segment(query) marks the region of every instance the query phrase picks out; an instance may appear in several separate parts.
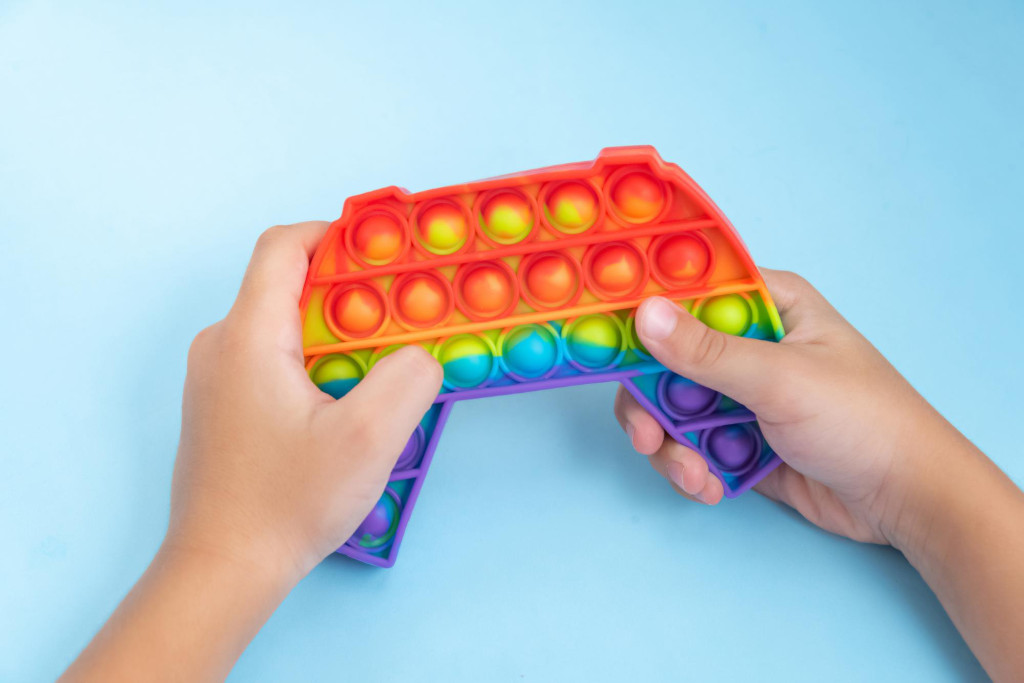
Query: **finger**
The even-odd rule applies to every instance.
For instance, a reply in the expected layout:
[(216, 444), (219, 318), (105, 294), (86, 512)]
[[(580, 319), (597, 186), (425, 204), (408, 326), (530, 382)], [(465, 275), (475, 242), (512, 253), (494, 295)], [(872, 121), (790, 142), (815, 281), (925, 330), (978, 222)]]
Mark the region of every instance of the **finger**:
[(328, 413), (346, 433), (355, 425), (361, 441), (359, 445), (360, 455), (372, 460), (385, 475), (390, 471), (416, 426), (437, 397), (441, 384), (443, 373), (439, 363), (426, 351), (417, 345), (409, 345), (386, 356), (375, 364), (365, 378), (341, 399), (324, 407)]
[(630, 438), (632, 446), (637, 452), (646, 455), (650, 455), (657, 451), (662, 445), (665, 435), (663, 428), (639, 403), (635, 398), (624, 386), (619, 385), (615, 399), (614, 412), (620, 424)]
[[(689, 497), (700, 502), (717, 503), (721, 498), (720, 494), (708, 500), (701, 497), (703, 492), (708, 488), (710, 479), (715, 479), (704, 460), (696, 451), (671, 439), (666, 439), (662, 447), (649, 457), (652, 467)], [(708, 492), (714, 494), (714, 486)]]
[(248, 266), (233, 310), (243, 312), (256, 321), (277, 323), (298, 315), (299, 301), (311, 258), (330, 224), (322, 221), (311, 221), (291, 225), (277, 226), (266, 231), (258, 239)]
[(698, 383), (722, 392), (754, 410), (774, 393), (779, 378), (785, 376), (793, 349), (775, 343), (729, 335), (710, 328), (677, 305), (662, 297), (653, 297), (643, 302), (637, 312), (637, 329), (641, 340), (654, 357), (671, 370)]

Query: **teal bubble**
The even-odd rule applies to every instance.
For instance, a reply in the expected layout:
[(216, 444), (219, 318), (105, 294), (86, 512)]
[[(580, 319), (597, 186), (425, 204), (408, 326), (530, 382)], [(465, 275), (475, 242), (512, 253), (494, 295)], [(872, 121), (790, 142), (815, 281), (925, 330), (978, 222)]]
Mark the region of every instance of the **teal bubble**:
[(318, 385), (321, 390), (336, 399), (342, 398), (358, 384), (359, 379), (338, 379), (325, 382)]
[(571, 323), (566, 337), (567, 347), (570, 357), (580, 365), (592, 369), (606, 368), (616, 362), (622, 350), (623, 335), (620, 327), (612, 317), (607, 315), (596, 314), (582, 317)]
[(553, 369), (558, 360), (558, 346), (556, 337), (549, 328), (539, 324), (521, 325), (507, 333), (504, 340), (502, 352), (505, 364), (510, 372), (518, 376), (532, 379), (543, 376)]
[(454, 337), (445, 342), (436, 355), (442, 365), (446, 382), (455, 387), (468, 388), (481, 385), (490, 378), (494, 368), (494, 360), (491, 348), (484, 338), (469, 334)]

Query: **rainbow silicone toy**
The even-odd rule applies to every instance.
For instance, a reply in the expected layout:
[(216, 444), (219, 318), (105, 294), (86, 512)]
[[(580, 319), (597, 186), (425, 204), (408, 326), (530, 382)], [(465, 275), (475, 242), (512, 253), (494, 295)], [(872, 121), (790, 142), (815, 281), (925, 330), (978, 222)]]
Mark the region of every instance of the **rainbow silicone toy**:
[(697, 184), (676, 165), (663, 162), (652, 146), (604, 149), (595, 161), (559, 166), (416, 193), (392, 186), (349, 198), (313, 257), (301, 301), (304, 347), (311, 379), (324, 391), (338, 398), (350, 390), (380, 358), (404, 344), (417, 343), (431, 351), (444, 368), (443, 389), (402, 452), (379, 503), (339, 552), (377, 566), (391, 567), (451, 407), (458, 400), (604, 381), (621, 381), (674, 438), (700, 452), (731, 498), (746, 490), (781, 462), (762, 438), (753, 414), (729, 398), (672, 373), (650, 357), (637, 339), (633, 318), (637, 304), (655, 293), (674, 299), (711, 327), (728, 333), (769, 340), (782, 338), (781, 322), (760, 275), (733, 227)]

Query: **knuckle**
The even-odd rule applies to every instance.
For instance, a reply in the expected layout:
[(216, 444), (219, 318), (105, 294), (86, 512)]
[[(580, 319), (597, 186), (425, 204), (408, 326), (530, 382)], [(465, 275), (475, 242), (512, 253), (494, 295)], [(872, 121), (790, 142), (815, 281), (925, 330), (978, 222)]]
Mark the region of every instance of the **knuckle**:
[(686, 346), (684, 358), (687, 364), (694, 367), (708, 368), (716, 366), (726, 351), (727, 341), (723, 334), (707, 327), (701, 327)]
[(187, 364), (191, 366), (198, 362), (207, 353), (209, 348), (214, 344), (214, 340), (220, 329), (220, 323), (215, 323), (204, 328), (197, 333), (190, 344), (187, 357)]

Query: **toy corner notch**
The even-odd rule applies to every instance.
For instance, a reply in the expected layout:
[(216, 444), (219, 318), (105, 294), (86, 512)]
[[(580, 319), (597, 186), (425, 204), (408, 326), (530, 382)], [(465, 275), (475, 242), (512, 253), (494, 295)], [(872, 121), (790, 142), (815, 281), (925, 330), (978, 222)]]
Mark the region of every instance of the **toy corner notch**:
[(655, 165), (660, 165), (665, 163), (655, 147), (652, 145), (631, 145), (627, 146), (620, 146), (606, 147), (601, 150), (598, 155), (598, 160), (609, 161), (620, 161), (628, 163), (647, 162), (651, 163)]

